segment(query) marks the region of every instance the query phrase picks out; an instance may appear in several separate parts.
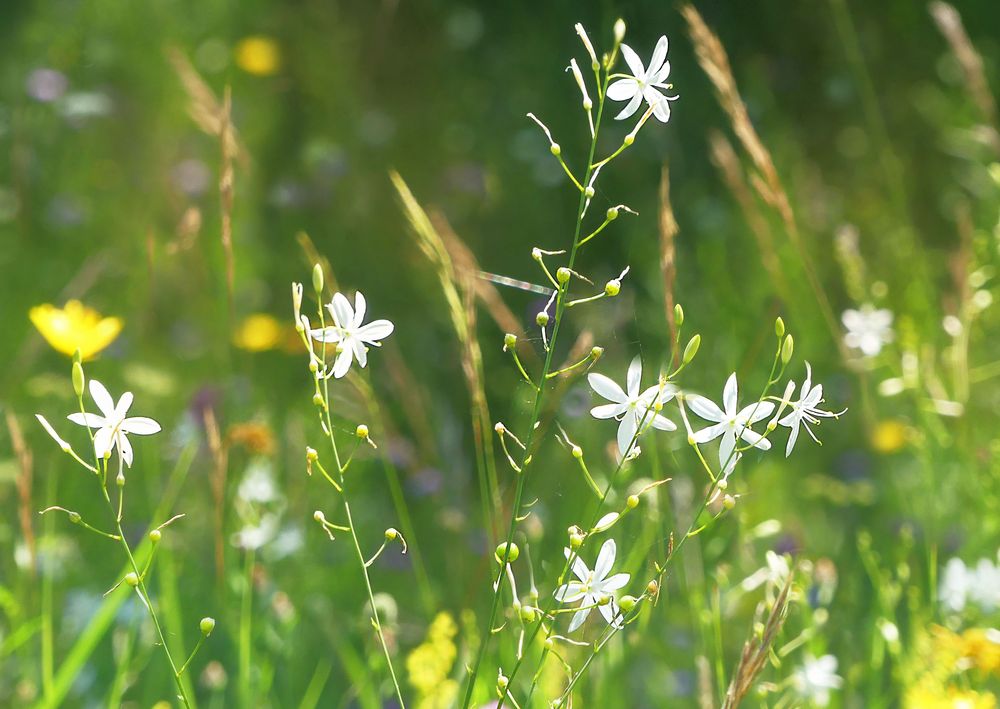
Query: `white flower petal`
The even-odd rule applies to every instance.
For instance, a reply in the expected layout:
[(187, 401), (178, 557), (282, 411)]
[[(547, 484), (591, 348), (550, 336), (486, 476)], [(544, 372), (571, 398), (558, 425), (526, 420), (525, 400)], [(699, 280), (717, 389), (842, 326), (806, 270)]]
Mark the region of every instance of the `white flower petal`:
[(790, 455), (796, 442), (799, 431), (799, 420), (796, 420), (795, 425), (790, 427), (791, 428), (786, 447), (786, 458)]
[(343, 337), (343, 331), (335, 327), (325, 327), (327, 328), (310, 330), (310, 336), (314, 339), (320, 342), (331, 343), (338, 343)]
[(132, 446), (126, 435), (123, 433), (118, 436), (119, 455), (120, 454), (127, 467), (131, 468), (133, 460), (133, 451)]
[(125, 418), (126, 415), (133, 402), (134, 398), (133, 394), (130, 392), (124, 392), (120, 398), (114, 410), (114, 416), (112, 417), (114, 421), (119, 421)]
[(717, 423), (694, 433), (693, 437), (696, 443), (702, 444), (710, 441), (725, 433), (730, 429), (727, 423)]
[(723, 407), (727, 415), (733, 416), (737, 413), (738, 399), (738, 385), (735, 371), (727, 380), (724, 388), (723, 397)]
[(627, 373), (627, 393), (630, 398), (636, 398), (639, 394), (642, 368), (640, 355), (636, 355), (630, 363)]
[(743, 428), (740, 434), (740, 436), (744, 441), (761, 450), (769, 450), (771, 447), (771, 442), (762, 435), (748, 428)]
[(623, 404), (610, 403), (593, 407), (590, 412), (593, 417), (600, 419), (605, 419), (614, 418), (624, 412), (625, 408)]
[(61, 449), (68, 449), (70, 446), (58, 434), (46, 419), (41, 414), (36, 414), (36, 418), (50, 436), (54, 439)]
[(665, 35), (660, 37), (655, 46), (648, 68), (648, 78), (654, 77), (658, 74), (666, 59), (668, 48), (668, 39)]
[(749, 405), (739, 412), (736, 418), (740, 422), (746, 424), (752, 424), (768, 417), (773, 413), (775, 407), (773, 402), (763, 401)]
[(628, 44), (621, 44), (621, 50), (622, 54), (634, 77), (641, 79), (645, 77), (646, 71), (641, 60), (633, 49)]
[(613, 591), (621, 589), (627, 584), (630, 579), (630, 574), (626, 573), (619, 573), (610, 576), (605, 579), (601, 585), (601, 588), (605, 591)]
[(359, 328), (354, 334), (356, 338), (370, 344), (374, 344), (390, 335), (394, 330), (394, 325), (391, 321), (384, 319), (378, 319)]
[(614, 81), (607, 89), (606, 97), (614, 101), (625, 101), (631, 99), (639, 91), (638, 84), (634, 78), (625, 78)]
[(147, 417), (132, 417), (124, 420), (121, 425), (121, 430), (126, 433), (142, 435), (151, 435), (161, 431), (161, 427), (159, 423), (152, 419)]
[(672, 431), (677, 429), (677, 425), (665, 417), (659, 414), (655, 414), (651, 422), (652, 427), (664, 431)]
[(574, 603), (584, 597), (586, 587), (581, 582), (571, 581), (563, 585), (556, 589), (553, 595), (556, 600), (562, 603)]
[(573, 563), (572, 568), (575, 575), (582, 581), (587, 582), (590, 575), (590, 571), (585, 562), (576, 554), (567, 548), (564, 548), (564, 554), (568, 560), (569, 558), (573, 557)]
[(91, 428), (103, 428), (106, 424), (106, 419), (95, 414), (87, 413), (72, 413), (67, 418), (69, 420), (79, 425), (87, 426)]
[(575, 613), (568, 628), (568, 633), (572, 633), (582, 625), (590, 614), (591, 608), (590, 606), (583, 608)]
[(734, 455), (736, 444), (736, 436), (731, 428), (727, 428), (720, 443), (719, 457), (720, 465), (724, 470), (729, 465)]
[(335, 325), (342, 328), (350, 328), (353, 324), (353, 310), (349, 302), (345, 296), (339, 292), (334, 294), (333, 299), (328, 307), (335, 320)]
[(94, 401), (98, 408), (105, 417), (113, 417), (115, 411), (115, 407), (113, 399), (104, 385), (95, 379), (91, 379), (89, 383), (89, 390)]
[(623, 458), (634, 451), (637, 444), (636, 434), (638, 430), (638, 424), (634, 415), (628, 414), (621, 421), (617, 433), (617, 442), (620, 454)]
[(721, 422), (725, 417), (724, 411), (712, 401), (700, 395), (686, 395), (684, 401), (692, 411), (700, 417), (708, 421)]
[(366, 301), (363, 295), (360, 291), (356, 291), (355, 299), (354, 316), (352, 324), (352, 327), (360, 327), (362, 322), (363, 322), (366, 311)]
[(339, 379), (346, 375), (350, 368), (353, 358), (353, 350), (349, 347), (345, 347), (341, 353), (336, 358), (333, 370), (334, 377)]
[(637, 91), (627, 105), (615, 116), (615, 120), (623, 120), (628, 118), (636, 112), (642, 102), (643, 97), (641, 92)]
[(604, 375), (597, 373), (590, 373), (588, 376), (588, 382), (593, 390), (602, 397), (616, 403), (625, 403), (628, 398), (619, 385)]
[(616, 555), (616, 542), (612, 539), (608, 539), (604, 543), (601, 548), (595, 563), (594, 572), (594, 576), (595, 584), (604, 580), (610, 572), (613, 566)]
[(94, 438), (94, 444), (95, 452), (98, 458), (105, 458), (112, 450), (115, 442), (112, 433), (112, 429), (108, 427), (103, 427), (96, 432)]

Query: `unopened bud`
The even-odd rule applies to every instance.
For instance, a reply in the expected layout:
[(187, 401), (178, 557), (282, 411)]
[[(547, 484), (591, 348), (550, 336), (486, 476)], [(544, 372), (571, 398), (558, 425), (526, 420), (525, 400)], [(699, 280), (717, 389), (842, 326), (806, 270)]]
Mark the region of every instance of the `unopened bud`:
[(592, 186), (587, 186), (584, 191), (584, 194), (587, 199), (591, 199), (595, 196), (596, 192)]
[(626, 500), (626, 506), (630, 509), (634, 509), (638, 506), (640, 502), (640, 498), (635, 495), (629, 495)]
[(119, 472), (116, 477), (116, 486), (120, 489), (124, 487), (126, 481), (123, 472)]
[(620, 280), (616, 279), (612, 279), (612, 280), (606, 283), (604, 290), (605, 294), (609, 297), (613, 297), (617, 296), (620, 292), (621, 284)]
[(629, 146), (633, 145), (635, 138), (635, 134), (630, 133), (625, 136), (623, 141), (624, 145)]
[(616, 207), (612, 207), (607, 210), (606, 215), (606, 220), (611, 221), (616, 220), (619, 215), (619, 209)]
[(532, 259), (541, 262), (543, 257), (541, 250), (538, 247), (532, 248), (531, 255)]
[(517, 336), (511, 333), (507, 333), (504, 337), (504, 349), (510, 349), (515, 347), (517, 342)]
[(585, 539), (583, 534), (578, 533), (570, 534), (570, 544), (571, 548), (576, 549), (581, 547)]
[(318, 393), (315, 393), (312, 399), (313, 404), (318, 407), (322, 407), (324, 404), (324, 400), (322, 395)]
[(501, 422), (497, 422), (494, 428), (495, 432), (499, 435), (502, 435), (506, 433), (506, 429), (505, 425)]
[(528, 623), (532, 623), (536, 620), (537, 614), (534, 608), (530, 606), (522, 606), (520, 612), (520, 616), (523, 622)]
[(679, 327), (683, 325), (684, 319), (684, 311), (681, 305), (679, 303), (674, 306), (674, 318), (676, 326)]
[(616, 43), (620, 43), (623, 41), (626, 31), (626, 25), (623, 19), (620, 18), (615, 21), (614, 27), (614, 38)]
[(550, 146), (550, 152), (555, 156), (559, 156), (561, 153), (561, 146), (557, 143), (552, 143)]
[(134, 572), (129, 572), (125, 577), (125, 582), (130, 586), (134, 588), (138, 586), (140, 581), (139, 576)]
[(306, 451), (306, 458), (308, 462), (314, 462), (318, 460), (318, 452), (313, 448), (307, 446)]
[(659, 589), (658, 583), (654, 580), (650, 580), (646, 588), (646, 593), (651, 596), (657, 594)]
[(635, 607), (637, 602), (636, 598), (630, 595), (624, 595), (619, 601), (619, 607), (626, 613), (631, 612)]
[(717, 486), (719, 490), (724, 491), (728, 489), (728, 481), (724, 478), (717, 481)]
[(82, 520), (81, 516), (78, 512), (70, 511), (68, 513), (69, 521), (74, 524), (80, 524)]
[(543, 327), (547, 325), (549, 321), (549, 316), (547, 312), (542, 311), (537, 314), (535, 319), (537, 325)]
[(317, 522), (321, 524), (325, 523), (326, 519), (325, 518), (325, 514), (320, 510), (316, 510), (313, 514), (313, 519)]
[(700, 347), (701, 338), (699, 334), (695, 334), (689, 341), (686, 346), (684, 351), (682, 360), (685, 365), (690, 363), (696, 355)]
[(319, 367), (316, 360), (310, 360), (308, 367), (309, 371), (314, 374), (318, 371)]
[(590, 355), (592, 359), (596, 360), (600, 358), (603, 354), (604, 350), (601, 346), (593, 346)]
[(581, 447), (577, 445), (574, 445), (571, 450), (572, 456), (577, 459), (582, 459), (583, 455), (583, 451)]
[(605, 606), (611, 603), (612, 597), (606, 594), (603, 594), (597, 598), (597, 604), (600, 606)]
[(312, 276), (312, 281), (313, 287), (317, 294), (321, 293), (323, 291), (324, 283), (324, 275), (322, 267), (319, 263), (314, 265)]
[(736, 505), (736, 499), (732, 495), (726, 494), (723, 499), (723, 505), (726, 510), (732, 510)]
[(794, 347), (794, 343), (792, 335), (788, 335), (783, 342), (781, 350), (781, 359), (783, 364), (787, 365), (792, 357)]
[(499, 674), (497, 681), (497, 689), (504, 694), (509, 684), (509, 678), (502, 674)]
[(783, 337), (785, 330), (785, 325), (782, 318), (780, 316), (775, 319), (775, 333), (778, 338)]
[(514, 543), (509, 544), (509, 553), (508, 551), (508, 543), (501, 543), (496, 547), (495, 554), (495, 558), (499, 564), (504, 563), (505, 558), (508, 563), (512, 563), (518, 559), (519, 555), (519, 547)]
[(367, 425), (363, 424), (359, 424), (356, 428), (356, 436), (363, 440), (368, 439), (369, 435), (369, 429)]
[(208, 637), (213, 631), (217, 622), (213, 618), (209, 617), (206, 617), (201, 619), (199, 626), (201, 632), (204, 637)]
[(72, 380), (74, 391), (77, 397), (82, 397), (84, 392), (85, 378), (81, 362), (75, 359), (72, 366)]
[(569, 281), (571, 276), (571, 272), (568, 268), (564, 267), (560, 267), (556, 273), (556, 278), (559, 283), (564, 284)]
[(152, 543), (158, 543), (162, 538), (162, 533), (160, 529), (153, 529), (148, 533), (148, 537)]
[(392, 541), (396, 540), (399, 536), (399, 532), (394, 528), (387, 528), (384, 533), (385, 539), (388, 541)]

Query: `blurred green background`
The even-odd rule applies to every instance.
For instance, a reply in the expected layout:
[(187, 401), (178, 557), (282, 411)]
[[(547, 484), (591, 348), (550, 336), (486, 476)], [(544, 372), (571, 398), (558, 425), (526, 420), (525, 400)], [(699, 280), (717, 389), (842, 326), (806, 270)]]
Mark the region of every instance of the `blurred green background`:
[[(658, 196), (662, 165), (669, 164), (672, 205), (678, 224), (675, 297), (704, 344), (683, 385), (716, 397), (732, 370), (753, 390), (766, 381), (776, 315), (796, 337), (796, 380), (809, 360), (832, 408), (850, 413), (820, 428), (822, 449), (802, 436), (796, 456), (747, 456), (740, 479), (741, 505), (690, 556), (652, 624), (586, 686), (580, 706), (698, 706), (696, 656), (718, 657), (730, 668), (749, 629), (752, 603), (740, 602), (720, 644), (707, 637), (700, 617), (715, 596), (762, 565), (766, 549), (792, 552), (835, 575), (836, 593), (822, 604), (831, 622), (789, 621), (818, 628), (813, 652), (836, 654), (847, 685), (832, 701), (843, 706), (897, 706), (919, 672), (920, 641), (936, 621), (937, 570), (948, 556), (996, 558), (1000, 390), (985, 370), (958, 418), (937, 415), (930, 366), (951, 386), (943, 316), (961, 311), (966, 273), (983, 268), (990, 292), (999, 196), (987, 167), (998, 157), (958, 62), (922, 2), (699, 2), (697, 8), (723, 41), (752, 121), (773, 155), (824, 291), (836, 314), (860, 304), (836, 258), (836, 234), (853, 229), (866, 271), (864, 298), (896, 312), (897, 342), (879, 360), (845, 364), (808, 286), (797, 253), (774, 218), (770, 222), (787, 291), (773, 283), (744, 215), (712, 160), (707, 133), (732, 130), (696, 57), (677, 7), (670, 3), (234, 2), (6, 1), (0, 7), (0, 403), (18, 419), (35, 456), (29, 508), (60, 504), (100, 519), (103, 510), (93, 482), (68, 465), (29, 414), (44, 413), (68, 437), (62, 416), (74, 408), (67, 358), (47, 348), (27, 317), (30, 307), (76, 298), (125, 322), (121, 336), (86, 369), (113, 391), (135, 391), (134, 414), (156, 417), (166, 432), (138, 445), (126, 521), (141, 535), (177, 461), (194, 456), (167, 514), (187, 513), (170, 531), (154, 575), (172, 634), (192, 647), (201, 615), (215, 615), (220, 626), (194, 662), (191, 678), (203, 703), (297, 706), (313, 689), (319, 706), (371, 706), (383, 668), (366, 628), (363, 593), (346, 544), (331, 543), (311, 519), (313, 509), (336, 509), (336, 494), (305, 474), (303, 448), (318, 445), (305, 357), (281, 336), (257, 352), (232, 339), (247, 316), (264, 313), (291, 325), (290, 281), (308, 281), (312, 264), (296, 235), (307, 233), (344, 291), (364, 290), (372, 317), (390, 317), (397, 331), (364, 372), (385, 415), (376, 423), (355, 388), (343, 387), (343, 428), (368, 419), (379, 446), (357, 474), (358, 525), (375, 545), (397, 513), (385, 480), (397, 474), (424, 566), (390, 551), (375, 569), (375, 585), (392, 596), (392, 635), (401, 659), (421, 642), (438, 609), (481, 632), (490, 572), (459, 350), (433, 268), (415, 243), (387, 173), (396, 168), (422, 203), (438, 207), (487, 272), (541, 283), (529, 249), (567, 247), (577, 200), (527, 111), (549, 124), (571, 166), (581, 164), (588, 137), (567, 60), (584, 56), (572, 25), (582, 21), (598, 46), (607, 46), (617, 16), (630, 25), (626, 41), (645, 58), (660, 34), (668, 34), (676, 101), (669, 125), (647, 124), (633, 147), (601, 176), (595, 209), (626, 201), (640, 215), (619, 220), (587, 252), (579, 268), (599, 284), (631, 266), (621, 298), (572, 316), (563, 345), (587, 328), (606, 352), (597, 369), (616, 379), (638, 351), (651, 371), (670, 354), (659, 259)], [(18, 465), (7, 433), (0, 436), (0, 705), (29, 705), (41, 699), (122, 566), (105, 542), (57, 518), (32, 516), (40, 570), (24, 564)], [(126, 603), (71, 679), (67, 706), (105, 705), (119, 678), (123, 700), (140, 707), (170, 698), (170, 683), (135, 604)], [(182, 56), (219, 99), (229, 86), (238, 141), (233, 212), (234, 292), (230, 306), (220, 234), (220, 146), (190, 116), (191, 101), (171, 57)], [(564, 531), (588, 493), (558, 447), (546, 445), (528, 496), (540, 499), (529, 534), (542, 558), (560, 560)], [(494, 419), (523, 423), (528, 394), (501, 348), (503, 331), (479, 312), (487, 395)], [(985, 0), (955, 3), (995, 89), (1000, 5)], [(230, 442), (223, 510), (224, 561), (216, 567), (212, 455), (202, 433), (207, 409)], [(597, 452), (613, 437), (607, 426), (586, 416), (592, 398), (582, 378), (560, 400), (560, 421)], [(995, 360), (996, 316), (987, 308), (975, 322), (966, 374)], [(889, 399), (877, 395), (878, 382), (899, 375), (904, 352), (917, 352), (923, 377), (914, 391)], [(238, 486), (260, 467), (274, 484), (273, 499), (248, 512), (240, 506)], [(236, 547), (238, 533), (267, 513), (279, 526), (254, 556)], [(501, 290), (511, 310), (527, 324), (542, 303), (528, 292)], [(248, 654), (238, 629), (248, 596), (255, 612)], [(628, 127), (610, 125), (598, 153), (615, 149)], [(690, 462), (680, 459), (667, 473), (697, 487)], [(903, 631), (902, 649), (884, 639), (884, 620)], [(773, 518), (781, 532), (758, 540), (750, 532)], [(636, 703), (622, 703), (617, 672), (633, 691)], [(665, 461), (684, 442), (658, 442)]]

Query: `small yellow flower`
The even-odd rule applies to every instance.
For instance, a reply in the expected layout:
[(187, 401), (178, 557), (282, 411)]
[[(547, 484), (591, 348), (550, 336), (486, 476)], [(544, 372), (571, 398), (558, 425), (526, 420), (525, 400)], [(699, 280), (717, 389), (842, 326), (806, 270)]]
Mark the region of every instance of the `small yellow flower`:
[(235, 51), (237, 65), (246, 72), (257, 76), (272, 76), (279, 70), (281, 63), (280, 51), (276, 42), (269, 37), (257, 35), (246, 37), (237, 44)]
[(274, 349), (286, 341), (286, 329), (274, 316), (263, 313), (256, 313), (248, 316), (241, 321), (233, 334), (232, 340), (234, 345), (241, 349), (252, 352), (260, 352)]
[(49, 344), (58, 352), (72, 357), (78, 349), (83, 360), (89, 360), (107, 347), (116, 339), (122, 328), (122, 319), (115, 317), (104, 317), (99, 313), (76, 300), (69, 300), (61, 310), (50, 304), (44, 304), (31, 308), (29, 315), (31, 321)]
[(888, 454), (900, 450), (907, 442), (909, 438), (908, 430), (902, 422), (895, 420), (886, 420), (877, 423), (871, 434), (871, 444), (878, 453)]

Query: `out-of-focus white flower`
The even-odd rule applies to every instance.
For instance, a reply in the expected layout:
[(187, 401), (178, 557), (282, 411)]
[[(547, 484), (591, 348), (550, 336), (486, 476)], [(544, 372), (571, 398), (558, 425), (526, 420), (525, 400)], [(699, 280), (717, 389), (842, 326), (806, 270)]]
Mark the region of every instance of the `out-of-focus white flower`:
[(894, 336), (892, 329), (893, 315), (891, 311), (884, 309), (876, 309), (869, 304), (864, 304), (859, 310), (849, 309), (842, 314), (842, 322), (847, 331), (844, 337), (844, 342), (848, 347), (860, 350), (866, 356), (873, 356), (878, 355), (884, 345), (890, 343)]
[[(623, 588), (630, 578), (630, 574), (620, 573), (609, 576), (615, 561), (616, 553), (616, 542), (609, 538), (601, 547), (594, 569), (590, 570), (581, 559), (568, 549), (564, 550), (567, 557), (575, 556), (573, 563), (573, 572), (579, 581), (570, 581), (554, 591), (554, 598), (561, 603), (574, 603), (582, 600), (581, 607), (573, 616), (567, 632), (572, 632), (581, 626), (595, 605), (608, 623), (619, 629), (623, 623), (619, 608), (612, 592)], [(603, 599), (611, 599), (602, 604)]]
[(791, 571), (786, 557), (775, 553), (769, 549), (766, 553), (766, 565), (749, 576), (740, 583), (743, 591), (752, 591), (765, 583), (769, 583), (776, 587), (784, 584)]
[(969, 597), (971, 601), (977, 604), (984, 613), (992, 613), (1000, 604), (1000, 565), (994, 564), (990, 559), (980, 559), (972, 573), (969, 586)]
[[(778, 421), (778, 424), (785, 426), (790, 429), (786, 450), (786, 458), (790, 455), (796, 442), (800, 427), (804, 427), (806, 431), (813, 440), (820, 443), (808, 426), (820, 424), (820, 418), (835, 418), (843, 414), (846, 410), (836, 413), (820, 409), (819, 406), (824, 402), (822, 384), (812, 386), (810, 364), (806, 362), (806, 377), (802, 384), (799, 400), (790, 404), (792, 411)], [(790, 387), (794, 390), (794, 381)]]
[(259, 459), (249, 465), (237, 490), (238, 497), (248, 503), (267, 503), (275, 501), (280, 497), (276, 487), (271, 467), (267, 462)]
[(756, 402), (738, 410), (738, 385), (736, 375), (734, 372), (726, 382), (723, 394), (723, 402), (724, 410), (710, 400), (700, 395), (685, 395), (685, 401), (698, 416), (715, 424), (694, 433), (694, 438), (697, 443), (705, 443), (722, 436), (719, 454), (720, 465), (731, 472), (737, 438), (741, 439), (752, 446), (762, 450), (769, 450), (771, 446), (770, 442), (760, 434), (750, 429), (753, 424), (770, 416), (774, 410), (774, 404), (766, 401)]
[(638, 447), (634, 441), (641, 425), (667, 431), (676, 430), (676, 425), (656, 410), (676, 395), (676, 387), (665, 383), (654, 385), (640, 392), (642, 368), (640, 356), (636, 356), (630, 364), (627, 374), (627, 393), (617, 384), (609, 378), (598, 373), (588, 374), (588, 381), (593, 391), (613, 403), (596, 406), (591, 411), (591, 415), (600, 419), (616, 419), (620, 422), (617, 435), (619, 455), (633, 457), (638, 454)]
[(836, 672), (838, 664), (837, 658), (832, 655), (825, 655), (819, 658), (807, 655), (803, 664), (793, 675), (793, 682), (797, 691), (803, 698), (810, 700), (818, 706), (824, 707), (829, 704), (831, 690), (841, 688), (843, 680)]
[(958, 558), (952, 558), (946, 564), (941, 579), (939, 591), (940, 602), (948, 609), (955, 612), (960, 612), (965, 608), (971, 585), (972, 577), (963, 561)]
[(275, 538), (278, 531), (278, 519), (276, 515), (270, 514), (264, 514), (256, 524), (247, 524), (239, 531), (232, 535), (232, 542), (234, 546), (247, 550), (257, 550)]
[(133, 401), (133, 393), (125, 392), (116, 404), (107, 390), (98, 380), (90, 379), (89, 390), (102, 415), (87, 413), (75, 413), (68, 416), (70, 421), (96, 430), (94, 437), (95, 452), (99, 458), (107, 458), (117, 446), (121, 458), (127, 466), (131, 467), (133, 460), (133, 450), (126, 434), (151, 435), (160, 431), (161, 427), (155, 420), (145, 417), (125, 417)]
[(367, 363), (367, 345), (380, 346), (379, 341), (389, 336), (394, 330), (393, 322), (385, 319), (376, 320), (362, 325), (366, 311), (366, 301), (360, 290), (356, 295), (354, 308), (342, 293), (335, 293), (331, 302), (326, 306), (334, 321), (334, 325), (314, 330), (309, 333), (316, 341), (336, 344), (337, 355), (332, 373), (335, 378), (340, 378), (346, 375), (355, 358), (363, 369)]
[(615, 118), (621, 120), (628, 118), (636, 112), (644, 99), (653, 110), (653, 115), (662, 122), (667, 123), (670, 117), (670, 101), (676, 100), (679, 96), (667, 96), (658, 89), (668, 90), (672, 87), (665, 82), (670, 72), (670, 64), (667, 60), (668, 40), (666, 36), (661, 36), (654, 49), (648, 68), (644, 66), (641, 60), (634, 50), (626, 44), (621, 45), (622, 54), (633, 75), (615, 81), (608, 87), (607, 97), (614, 101), (628, 101), (628, 103)]

